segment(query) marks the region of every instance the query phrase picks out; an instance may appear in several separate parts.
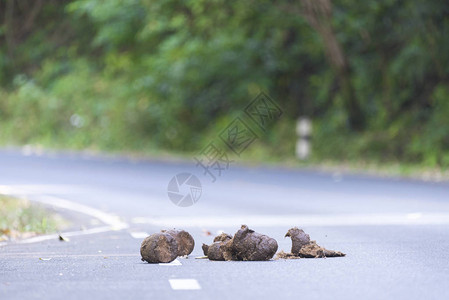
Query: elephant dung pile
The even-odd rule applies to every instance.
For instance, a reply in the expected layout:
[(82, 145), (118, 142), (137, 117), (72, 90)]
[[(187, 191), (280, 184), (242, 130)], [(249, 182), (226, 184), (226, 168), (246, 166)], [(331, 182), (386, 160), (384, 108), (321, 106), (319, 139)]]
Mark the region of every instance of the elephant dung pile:
[(205, 256), (206, 256), (211, 260), (217, 260), (252, 261), (259, 261), (270, 260), (274, 255), (278, 249), (278, 245), (275, 239), (262, 234), (257, 233), (250, 229), (246, 225), (242, 225), (240, 229), (235, 233), (234, 237), (224, 233), (216, 237), (213, 244), (209, 245), (203, 244), (202, 248)]
[[(278, 244), (276, 240), (266, 235), (261, 234), (249, 229), (247, 225), (243, 225), (233, 236), (223, 233), (215, 237), (211, 245), (202, 244), (203, 253), (209, 260), (220, 261), (264, 261), (272, 259), (278, 249)], [(150, 263), (168, 263), (173, 261), (179, 256), (184, 256), (189, 255), (193, 251), (195, 243), (193, 237), (185, 230), (163, 230), (148, 237), (142, 242), (140, 252), (142, 257), (142, 261), (146, 261)], [(317, 258), (346, 256), (345, 254), (338, 251), (328, 250), (320, 246), (314, 241), (301, 229), (294, 227), (289, 229), (285, 237), (290, 237), (292, 241), (291, 253), (287, 253), (280, 251), (277, 255), (277, 259)]]

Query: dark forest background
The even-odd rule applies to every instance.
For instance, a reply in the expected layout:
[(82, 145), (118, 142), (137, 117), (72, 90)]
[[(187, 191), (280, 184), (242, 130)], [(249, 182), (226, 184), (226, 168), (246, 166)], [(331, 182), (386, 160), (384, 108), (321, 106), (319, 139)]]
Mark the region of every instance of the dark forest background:
[(253, 0), (237, 1), (215, 0), (45, 0), (0, 0), (0, 144), (38, 144), (46, 147), (111, 150), (196, 152), (213, 138), (261, 91), (265, 91), (283, 108), (284, 115), (248, 154), (256, 157), (282, 159), (294, 157), (296, 137), (295, 122), (299, 116), (309, 116), (313, 122), (313, 160), (396, 162), (445, 167), (449, 165), (449, 2), (432, 0), (381, 0), (377, 1), (323, 0)]

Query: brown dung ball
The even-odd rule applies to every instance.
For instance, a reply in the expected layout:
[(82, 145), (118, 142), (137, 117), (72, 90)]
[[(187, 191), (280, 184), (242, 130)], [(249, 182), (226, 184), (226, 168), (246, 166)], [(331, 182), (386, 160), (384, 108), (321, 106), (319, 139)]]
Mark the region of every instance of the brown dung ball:
[(177, 258), (178, 254), (178, 244), (175, 238), (171, 235), (167, 233), (156, 233), (144, 239), (141, 245), (140, 251), (143, 261), (147, 261), (149, 263), (167, 263), (171, 262)]
[(273, 257), (276, 252), (278, 248), (277, 240), (262, 234), (257, 233), (250, 229), (246, 225), (242, 225), (240, 230), (234, 235), (232, 242), (232, 249), (237, 260), (258, 261), (269, 260)]
[(163, 233), (167, 233), (171, 235), (171, 236), (175, 238), (178, 245), (178, 256), (182, 256), (189, 255), (193, 251), (195, 244), (193, 237), (186, 231), (182, 230), (178, 230), (172, 229), (174, 230), (162, 230)]

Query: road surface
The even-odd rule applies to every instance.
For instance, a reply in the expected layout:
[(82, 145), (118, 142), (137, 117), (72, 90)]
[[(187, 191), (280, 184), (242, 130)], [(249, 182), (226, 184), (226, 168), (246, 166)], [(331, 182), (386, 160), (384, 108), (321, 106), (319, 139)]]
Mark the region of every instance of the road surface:
[[(99, 157), (77, 154), (54, 154), (36, 155), (15, 150), (0, 150), (0, 192), (25, 196), (32, 200), (45, 202), (75, 221), (67, 236), (71, 240), (63, 243), (53, 236), (21, 243), (4, 244), (0, 246), (0, 299), (7, 299), (250, 299), (448, 299), (449, 265), (449, 185), (445, 183), (426, 183), (417, 181), (321, 173), (313, 171), (260, 167), (241, 167), (233, 165), (213, 182), (191, 163)], [(233, 234), (242, 224), (275, 238), (281, 250), (290, 251), (291, 241), (283, 237), (290, 227), (299, 226), (321, 245), (348, 254), (342, 258), (283, 260), (260, 262), (216, 262), (194, 258), (202, 256), (201, 243), (211, 243), (213, 237), (206, 234), (222, 231)], [(171, 227), (187, 229), (194, 237), (197, 245), (189, 258), (179, 258), (172, 264), (147, 264), (140, 260), (139, 248), (144, 236)], [(167, 185), (174, 175), (190, 171), (202, 181), (202, 196), (192, 207), (177, 207), (167, 197)]]

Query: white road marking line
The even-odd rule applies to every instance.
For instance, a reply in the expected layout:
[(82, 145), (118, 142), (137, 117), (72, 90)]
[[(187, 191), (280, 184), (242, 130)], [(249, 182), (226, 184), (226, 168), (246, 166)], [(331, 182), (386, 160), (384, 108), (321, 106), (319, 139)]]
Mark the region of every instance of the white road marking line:
[[(78, 231), (66, 232), (62, 233), (63, 236), (67, 237), (84, 235), (101, 233), (106, 232), (112, 231), (111, 227), (107, 226), (102, 226), (104, 227), (99, 227), (83, 230)], [(29, 238), (22, 240), (16, 240), (12, 243), (17, 244), (25, 244), (41, 242), (51, 240), (58, 240), (59, 238), (59, 234), (49, 234), (47, 235), (43, 235)], [(7, 245), (9, 243), (3, 242), (0, 245), (1, 246)]]
[(143, 239), (149, 236), (149, 234), (145, 232), (130, 232), (131, 236), (136, 239)]
[(2, 257), (11, 258), (36, 258), (48, 256), (54, 258), (70, 258), (91, 257), (95, 257), (101, 258), (110, 257), (141, 257), (140, 254), (111, 254), (107, 253), (101, 254), (70, 254), (58, 255), (51, 253), (53, 252), (31, 253), (16, 252), (12, 253), (2, 253)]
[[(191, 227), (230, 227), (239, 226), (243, 224), (249, 224), (253, 227), (260, 226), (260, 227), (285, 226), (290, 227), (294, 225), (301, 226), (360, 226), (405, 225), (449, 225), (449, 213), (421, 213), (367, 214), (339, 214), (317, 215), (258, 215), (236, 216), (180, 217), (146, 218), (146, 224), (164, 227), (180, 227), (184, 228)], [(143, 221), (142, 217), (139, 221)]]
[(407, 218), (410, 219), (418, 219), (422, 218), (423, 214), (421, 213), (409, 213), (408, 215), (407, 213)]
[[(111, 228), (108, 226), (104, 226), (102, 227), (98, 227), (79, 231), (75, 231), (62, 233), (63, 236), (67, 237), (91, 234), (101, 233), (111, 231)], [(15, 241), (14, 243), (26, 244), (40, 242), (48, 240), (58, 240), (59, 238), (59, 234), (49, 234), (51, 235), (46, 235), (38, 236), (22, 240)]]
[(104, 223), (118, 230), (128, 228), (127, 224), (119, 220), (117, 216), (112, 215), (91, 207), (54, 196), (34, 194), (30, 192), (23, 188), (19, 188), (10, 186), (0, 186), (0, 193), (9, 195), (14, 196), (32, 196), (31, 200), (52, 206), (70, 210), (79, 212), (93, 217), (98, 219)]
[(175, 260), (169, 263), (159, 263), (159, 265), (166, 266), (180, 266), (183, 264), (177, 259), (175, 259)]
[(33, 184), (25, 185), (20, 184), (18, 185), (12, 185), (7, 187), (18, 189), (22, 189), (20, 190), (25, 191), (25, 189), (28, 193), (39, 194), (45, 194), (49, 192), (50, 191), (53, 193), (62, 194), (67, 192), (68, 191), (72, 191), (74, 190), (81, 191), (79, 190), (88, 191), (86, 186), (80, 185), (57, 184), (57, 185), (50, 184), (46, 184), (32, 185)]
[(173, 290), (199, 290), (202, 288), (201, 287), (196, 279), (169, 279), (169, 282)]
[(147, 219), (148, 218), (140, 217), (134, 217), (136, 218), (132, 218), (131, 222), (135, 224), (145, 224)]
[[(76, 231), (61, 233), (61, 235), (66, 237), (100, 233), (125, 229), (130, 226), (126, 223), (121, 221), (118, 217), (88, 206), (72, 202), (58, 197), (33, 193), (23, 188), (10, 186), (0, 185), (0, 194), (4, 194), (21, 198), (28, 198), (32, 201), (39, 202), (48, 205), (78, 212), (95, 218), (109, 226), (98, 227), (85, 230)], [(55, 239), (59, 239), (59, 234), (47, 235), (39, 236), (23, 240), (16, 241), (13, 243), (32, 243)], [(0, 246), (3, 246), (9, 243), (1, 242)]]

